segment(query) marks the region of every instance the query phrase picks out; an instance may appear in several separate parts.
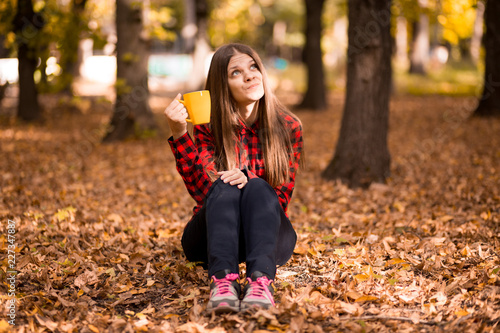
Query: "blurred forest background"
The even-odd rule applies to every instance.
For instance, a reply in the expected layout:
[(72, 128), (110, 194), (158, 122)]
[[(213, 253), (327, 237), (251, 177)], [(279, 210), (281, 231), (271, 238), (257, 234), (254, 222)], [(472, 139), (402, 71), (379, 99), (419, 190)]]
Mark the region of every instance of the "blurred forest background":
[[(0, 9), (0, 217), (15, 235), (0, 234), (2, 270), (0, 332), (172, 332), (272, 331), (277, 332), (459, 331), (496, 332), (500, 321), (500, 19), (500, 2), (495, 0), (115, 0), (1, 0)], [(206, 272), (184, 259), (179, 240), (193, 205), (177, 172), (165, 138), (170, 135), (162, 112), (176, 94), (202, 89), (213, 51), (229, 41), (249, 44), (261, 54), (274, 92), (303, 121), (306, 164), (299, 174), (289, 213), (299, 238), (293, 257), (277, 274), (277, 308), (217, 317), (203, 313), (209, 294)], [(7, 307), (12, 289), (16, 300), (14, 309)], [(14, 261), (4, 250), (15, 246)], [(6, 282), (11, 270), (16, 272), (15, 282)]]
[[(324, 83), (328, 91), (340, 92), (345, 90), (348, 37), (347, 1), (336, 0), (308, 1), (241, 0), (235, 1), (211, 0), (149, 0), (140, 2), (120, 1), (141, 22), (140, 39), (147, 54), (125, 53), (123, 61), (134, 62), (137, 56), (146, 59), (151, 89), (157, 91), (192, 90), (202, 86), (211, 52), (220, 45), (230, 42), (243, 42), (253, 46), (266, 61), (277, 91), (294, 91), (304, 95), (314, 80), (322, 80), (321, 74), (307, 81), (307, 56), (316, 57), (316, 51), (322, 52), (319, 59), (324, 67)], [(37, 60), (33, 69), (37, 92), (43, 93), (65, 92), (73, 96), (88, 94), (102, 95), (113, 101), (109, 91), (79, 91), (76, 85), (83, 80), (93, 82), (96, 89), (99, 83), (113, 83), (118, 88), (127, 84), (115, 78), (118, 34), (115, 14), (118, 9), (114, 1), (68, 0), (24, 1), (4, 0), (0, 5), (0, 32), (1, 84), (18, 82), (16, 59), (23, 56), (19, 47), (26, 45), (30, 57)], [(471, 0), (396, 0), (390, 3), (390, 14), (381, 15), (373, 10), (371, 20), (390, 20), (391, 56), (394, 65), (393, 92), (417, 94), (479, 95), (484, 71), (484, 50), (481, 45), (483, 35), (485, 5), (483, 1)], [(371, 25), (366, 23), (352, 40), (363, 46), (370, 36)], [(129, 30), (122, 43), (132, 43), (132, 24), (124, 28)], [(306, 107), (323, 108), (325, 101), (305, 102)], [(8, 93), (3, 87), (3, 95), (11, 96), (15, 92)], [(36, 114), (24, 118), (37, 118)]]

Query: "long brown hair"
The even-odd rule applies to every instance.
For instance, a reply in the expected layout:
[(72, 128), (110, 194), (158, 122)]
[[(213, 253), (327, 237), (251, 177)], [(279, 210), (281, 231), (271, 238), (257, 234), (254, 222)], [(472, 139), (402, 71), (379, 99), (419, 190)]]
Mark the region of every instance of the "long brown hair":
[(282, 105), (271, 91), (264, 66), (259, 56), (251, 47), (242, 44), (232, 43), (220, 47), (213, 56), (207, 78), (205, 89), (209, 90), (211, 95), (211, 129), (215, 144), (215, 162), (218, 170), (228, 170), (235, 167), (237, 159), (235, 148), (238, 143), (235, 129), (239, 126), (240, 116), (234, 100), (230, 92), (228, 81), (228, 65), (231, 57), (237, 53), (247, 54), (253, 59), (262, 75), (262, 80), (264, 91), (264, 95), (258, 102), (257, 118), (259, 122), (259, 138), (263, 149), (265, 172), (265, 178), (271, 186), (276, 187), (288, 180), (289, 170), (294, 158), (290, 137), (290, 131), (285, 125), (284, 115), (290, 115), (298, 121), (299, 120)]

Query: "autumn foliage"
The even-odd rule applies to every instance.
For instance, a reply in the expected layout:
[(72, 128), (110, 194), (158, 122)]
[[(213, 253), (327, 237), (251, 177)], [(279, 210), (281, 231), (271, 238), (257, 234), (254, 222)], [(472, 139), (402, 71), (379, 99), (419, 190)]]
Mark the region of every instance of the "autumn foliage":
[[(1, 153), (0, 166), (0, 214), (3, 227), (8, 219), (16, 221), (16, 327), (10, 327), (5, 318), (7, 257), (3, 250), (8, 246), (6, 233), (0, 235), (2, 249), (0, 333), (14, 329), (19, 332), (239, 332), (264, 331), (284, 332), (457, 331), (477, 331), (492, 332), (500, 328), (500, 119), (468, 118), (475, 105), (475, 98), (423, 97), (395, 97), (391, 104), (389, 144), (392, 159), (391, 174), (387, 184), (374, 184), (367, 190), (350, 189), (338, 182), (324, 180), (319, 176), (331, 157), (339, 129), (343, 99), (335, 95), (330, 101), (331, 109), (320, 114), (303, 111), (297, 113), (303, 122), (307, 164), (300, 174), (290, 208), (290, 216), (299, 236), (295, 252), (289, 263), (279, 269), (277, 277), (276, 309), (217, 316), (204, 313), (209, 291), (206, 272), (185, 260), (180, 245), (180, 235), (194, 205), (175, 169), (173, 158), (166, 141), (167, 132), (155, 138), (103, 145), (100, 141), (111, 112), (111, 104), (82, 100), (80, 113), (69, 112), (53, 101), (45, 125), (22, 125), (4, 117), (0, 126)], [(161, 122), (161, 109), (168, 103), (166, 98), (153, 108)]]

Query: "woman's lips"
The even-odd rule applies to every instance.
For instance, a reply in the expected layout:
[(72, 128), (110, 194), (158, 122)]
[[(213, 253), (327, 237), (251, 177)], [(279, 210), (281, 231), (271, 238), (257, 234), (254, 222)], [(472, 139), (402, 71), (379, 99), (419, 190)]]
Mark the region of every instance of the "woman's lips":
[(256, 83), (251, 85), (246, 89), (248, 90), (258, 87), (260, 84), (261, 83)]

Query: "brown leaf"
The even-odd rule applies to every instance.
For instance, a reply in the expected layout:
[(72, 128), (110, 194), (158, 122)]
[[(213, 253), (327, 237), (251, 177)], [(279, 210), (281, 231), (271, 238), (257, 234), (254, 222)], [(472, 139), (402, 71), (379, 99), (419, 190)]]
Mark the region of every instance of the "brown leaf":
[(40, 315), (36, 314), (35, 313), (35, 317), (39, 323), (41, 325), (47, 328), (52, 331), (53, 331), (58, 327), (58, 323), (55, 322), (50, 319)]

